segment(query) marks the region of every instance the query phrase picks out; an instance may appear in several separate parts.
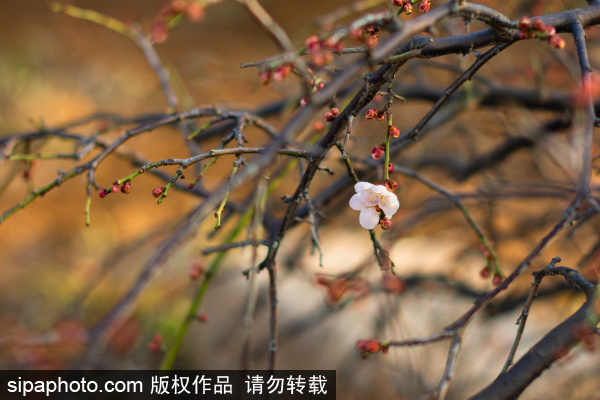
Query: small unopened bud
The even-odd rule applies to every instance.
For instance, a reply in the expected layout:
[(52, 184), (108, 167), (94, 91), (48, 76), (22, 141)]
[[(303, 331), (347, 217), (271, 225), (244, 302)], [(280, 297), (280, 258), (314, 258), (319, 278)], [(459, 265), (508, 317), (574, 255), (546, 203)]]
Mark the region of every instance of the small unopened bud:
[(394, 126), (389, 126), (388, 130), (390, 137), (394, 138), (398, 138), (400, 134), (400, 132), (398, 128)]
[(391, 220), (386, 217), (382, 217), (380, 220), (379, 224), (380, 226), (383, 230), (387, 230), (391, 228)]
[(124, 182), (120, 189), (122, 193), (127, 194), (129, 194), (131, 190), (131, 180), (128, 180)]
[(373, 147), (371, 155), (373, 159), (379, 159), (384, 156), (385, 152), (378, 147), (380, 146)]
[(492, 284), (495, 286), (497, 286), (501, 284), (503, 280), (499, 274), (497, 273), (495, 273), (492, 279)]
[(301, 98), (300, 102), (300, 106), (304, 107), (305, 106), (308, 104), (308, 100), (306, 96), (305, 96)]
[(556, 35), (551, 36), (549, 43), (553, 48), (558, 49), (563, 49), (566, 45), (566, 41), (561, 37), (555, 34)]
[(152, 190), (152, 193), (153, 197), (157, 198), (161, 196), (164, 192), (165, 191), (165, 187), (157, 187)]
[(310, 35), (305, 41), (305, 45), (309, 51), (311, 51), (316, 50), (319, 46), (320, 48), (320, 43), (319, 38), (315, 35)]
[(117, 193), (119, 190), (119, 185), (116, 181), (111, 188), (111, 192), (113, 193)]
[(105, 198), (107, 194), (107, 191), (105, 189), (101, 189), (99, 192), (99, 197), (101, 198)]
[(531, 26), (531, 21), (528, 17), (524, 16), (519, 20), (518, 25), (519, 29), (522, 30), (529, 28), (530, 24)]
[(271, 71), (269, 70), (264, 70), (259, 73), (259, 78), (261, 85), (265, 86), (269, 84), (271, 80)]
[(419, 5), (419, 10), (423, 13), (424, 13), (428, 12), (430, 8), (430, 4), (428, 0), (422, 0), (420, 4)]
[(282, 81), (289, 76), (292, 70), (292, 66), (289, 64), (284, 64), (282, 65), (276, 69), (272, 76), (275, 81), (280, 82)]
[(390, 163), (388, 163), (388, 174), (391, 174), (394, 170), (394, 164)]
[(550, 37), (556, 34), (556, 30), (554, 26), (546, 26), (544, 29), (544, 33)]
[(487, 266), (483, 268), (482, 268), (480, 272), (480, 276), (483, 278), (488, 278), (490, 275), (490, 270)]
[(373, 119), (378, 118), (379, 113), (377, 109), (370, 109), (366, 111), (365, 115), (366, 119), (370, 120)]
[(542, 19), (537, 18), (533, 20), (531, 26), (532, 29), (541, 33), (543, 32), (545, 27), (544, 26), (541, 20)]
[(204, 313), (200, 313), (202, 314), (198, 314), (197, 317), (198, 320), (203, 323), (206, 323), (209, 319), (208, 315)]
[(404, 5), (403, 11), (405, 14), (406, 15), (411, 15), (413, 11), (413, 8), (411, 3), (409, 2)]
[(396, 181), (389, 179), (385, 179), (384, 182), (384, 186), (390, 191), (392, 191), (396, 189), (397, 187), (398, 186)]

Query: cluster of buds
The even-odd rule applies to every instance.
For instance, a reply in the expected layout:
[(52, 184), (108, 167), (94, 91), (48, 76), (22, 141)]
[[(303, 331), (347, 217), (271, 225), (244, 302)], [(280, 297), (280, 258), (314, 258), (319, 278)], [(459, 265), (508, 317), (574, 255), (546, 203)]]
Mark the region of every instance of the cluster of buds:
[(385, 112), (381, 110), (378, 110), (374, 108), (373, 108), (366, 111), (365, 116), (367, 120), (373, 120), (371, 119), (379, 120), (383, 120), (385, 117)]
[[(503, 280), (501, 276), (498, 272), (494, 272), (494, 274), (492, 278), (492, 285), (497, 286), (502, 283)], [(480, 272), (480, 276), (483, 278), (487, 278), (489, 277), (491, 273), (491, 268), (488, 266), (486, 266), (482, 268)]]
[(312, 64), (316, 67), (320, 67), (332, 63), (334, 58), (334, 53), (340, 53), (344, 48), (343, 43), (337, 38), (333, 36), (323, 40), (319, 39), (316, 35), (310, 35), (304, 42), (307, 51), (310, 56)]
[(519, 39), (531, 39), (536, 38), (547, 41), (554, 49), (563, 49), (566, 44), (565, 40), (561, 37), (557, 35), (555, 27), (548, 25), (544, 25), (542, 21), (538, 18), (531, 20), (527, 17), (522, 17), (518, 23), (518, 35)]
[(348, 31), (348, 37), (352, 40), (356, 42), (364, 44), (368, 49), (374, 48), (378, 43), (378, 37), (380, 29), (377, 26), (369, 25), (364, 27), (350, 27)]
[(359, 339), (356, 343), (355, 348), (360, 352), (361, 358), (365, 359), (371, 354), (376, 353), (380, 351), (383, 353), (388, 353), (388, 346), (374, 339)]
[[(481, 278), (487, 278), (490, 276), (493, 269), (492, 267), (495, 261), (493, 256), (488, 248), (481, 243), (479, 246), (480, 251), (482, 251), (484, 255), (487, 259), (487, 264), (480, 272)], [(492, 280), (492, 284), (497, 287), (503, 280), (500, 274), (496, 271), (493, 275)]]
[(131, 191), (131, 180), (127, 180), (120, 186), (117, 180), (114, 182), (110, 189), (101, 189), (99, 192), (99, 197), (101, 198), (105, 198), (108, 194), (112, 193), (116, 193), (120, 191), (125, 194), (129, 194)]
[(404, 12), (406, 16), (407, 15), (411, 15), (413, 11), (413, 3), (419, 3), (418, 7), (420, 12), (425, 13), (429, 11), (430, 7), (430, 0), (392, 0), (393, 5), (399, 7), (398, 13)]
[(164, 42), (167, 38), (169, 29), (184, 15), (191, 22), (200, 22), (204, 17), (205, 13), (203, 4), (198, 0), (171, 0), (162, 5), (159, 9), (155, 17), (151, 30), (151, 41), (157, 43)]
[(327, 122), (331, 122), (332, 121), (339, 115), (339, 111), (338, 109), (334, 107), (324, 115), (323, 119)]
[(158, 198), (162, 195), (163, 195), (165, 191), (165, 187), (157, 187), (152, 190), (152, 193), (153, 197)]
[(327, 289), (326, 296), (326, 300), (328, 304), (333, 305), (337, 304), (346, 294), (350, 294), (354, 298), (361, 298), (367, 296), (370, 291), (370, 285), (365, 280), (357, 278), (352, 278), (344, 276), (334, 278), (325, 276), (318, 276), (316, 279), (316, 283), (326, 288)]
[(148, 346), (148, 349), (152, 352), (156, 353), (161, 351), (162, 347), (163, 340), (162, 335), (158, 334), (154, 334)]
[(265, 86), (269, 84), (272, 79), (277, 82), (280, 82), (284, 80), (291, 74), (293, 67), (292, 63), (285, 63), (273, 69), (265, 69), (259, 72), (259, 78), (261, 85)]

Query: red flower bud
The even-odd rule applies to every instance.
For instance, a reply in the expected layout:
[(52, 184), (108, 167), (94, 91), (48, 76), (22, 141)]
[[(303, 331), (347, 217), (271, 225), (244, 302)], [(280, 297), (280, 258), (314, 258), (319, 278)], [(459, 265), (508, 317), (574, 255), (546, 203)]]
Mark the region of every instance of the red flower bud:
[(409, 2), (404, 5), (403, 11), (405, 14), (406, 15), (411, 15), (413, 11), (413, 8), (411, 3)]
[(388, 130), (390, 137), (394, 138), (398, 138), (400, 134), (400, 132), (398, 128), (394, 126), (389, 126)]
[(157, 198), (161, 196), (164, 192), (165, 191), (165, 187), (157, 187), (152, 190), (152, 193), (153, 197)]
[(556, 34), (556, 30), (554, 26), (546, 26), (544, 30), (544, 33), (550, 37)]
[(518, 26), (520, 30), (524, 30), (530, 27), (531, 23), (531, 20), (527, 17), (525, 16), (521, 18), (518, 23)]
[(197, 317), (198, 320), (203, 323), (207, 322), (209, 319), (208, 315), (204, 313), (200, 313), (202, 314), (198, 314)]
[(107, 194), (107, 191), (105, 189), (101, 189), (99, 192), (99, 197), (101, 198), (105, 198)]
[(396, 181), (389, 179), (385, 179), (384, 182), (384, 186), (390, 191), (392, 191), (396, 189), (397, 187), (398, 186)]
[(269, 84), (271, 79), (271, 71), (269, 70), (264, 70), (259, 73), (259, 78), (261, 85), (265, 86)]
[(384, 156), (385, 152), (378, 147), (380, 146), (373, 147), (371, 155), (373, 159), (379, 159)]
[(391, 228), (391, 220), (390, 220), (386, 217), (382, 217), (380, 220), (379, 224), (380, 226), (383, 230), (387, 230)]
[(492, 279), (492, 284), (495, 286), (497, 286), (501, 284), (503, 280), (502, 280), (501, 276), (497, 273), (495, 273)]
[(532, 29), (541, 33), (543, 32), (545, 27), (542, 22), (541, 19), (537, 18), (533, 20), (531, 26)]
[(488, 278), (490, 275), (490, 270), (487, 266), (480, 270), (480, 276), (483, 278)]
[(276, 69), (272, 76), (275, 81), (280, 82), (284, 80), (290, 74), (292, 70), (292, 66), (289, 64), (284, 64), (282, 65)]
[(131, 182), (132, 181), (128, 180), (124, 182), (124, 183), (121, 187), (121, 192), (125, 194), (129, 194), (131, 190)]
[(551, 36), (549, 42), (552, 47), (559, 50), (564, 48), (566, 44), (566, 41), (561, 37), (555, 34), (556, 35)]
[(320, 43), (319, 38), (315, 35), (310, 35), (305, 41), (305, 45), (309, 51), (311, 51), (315, 50), (320, 47)]
[(379, 114), (378, 110), (376, 109), (370, 109), (366, 111), (365, 115), (366, 119), (370, 120), (373, 119), (378, 118)]

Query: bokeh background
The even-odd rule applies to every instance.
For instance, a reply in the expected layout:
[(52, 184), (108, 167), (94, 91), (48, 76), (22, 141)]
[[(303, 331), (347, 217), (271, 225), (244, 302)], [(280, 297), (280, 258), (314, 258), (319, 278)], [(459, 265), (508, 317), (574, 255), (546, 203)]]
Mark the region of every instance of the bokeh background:
[[(280, 337), (278, 369), (337, 369), (338, 398), (414, 398), (434, 387), (443, 373), (448, 344), (396, 350), (361, 360), (353, 346), (358, 338), (403, 339), (434, 334), (468, 310), (475, 297), (444, 282), (453, 281), (479, 294), (491, 288), (491, 282), (478, 276), (486, 261), (462, 215), (421, 184), (397, 175), (401, 208), (387, 241), (399, 276), (416, 278), (400, 296), (376, 290), (382, 274), (373, 258), (369, 236), (358, 224), (357, 214), (346, 208), (352, 187), (321, 208), (325, 215), (320, 230), (323, 263), (311, 248), (309, 226), (298, 226), (287, 234), (280, 253)], [(145, 260), (178, 220), (198, 204), (198, 198), (176, 191), (159, 207), (149, 191), (162, 183), (148, 174), (136, 179), (131, 195), (93, 198), (90, 228), (84, 225), (85, 179), (76, 178), (32, 203), (0, 225), (0, 368), (74, 368), (85, 352), (85, 334), (134, 283)], [(128, 117), (168, 110), (156, 77), (135, 45), (128, 39), (101, 26), (50, 11), (50, 2), (33, 0), (25, 2), (4, 2), (0, 16), (0, 137), (57, 126), (100, 111)], [(547, 138), (536, 148), (519, 150), (491, 172), (460, 182), (453, 180), (446, 164), (421, 161), (451, 154), (465, 161), (515, 135), (526, 135), (557, 112), (529, 111), (514, 104), (491, 109), (468, 107), (397, 160), (456, 191), (474, 194), (464, 201), (482, 227), (492, 234), (503, 270), (509, 273), (559, 218), (570, 199), (568, 188), (578, 174), (577, 128)], [(202, 23), (181, 23), (156, 50), (170, 73), (184, 109), (210, 104), (252, 111), (265, 104), (299, 94), (296, 79), (261, 87), (255, 69), (240, 69), (240, 64), (275, 56), (278, 50), (269, 37), (241, 6), (231, 1), (210, 6)], [(154, 334), (161, 334), (167, 349), (199, 283), (190, 278), (190, 270), (211, 262), (201, 249), (220, 244), (229, 227), (214, 235), (212, 220), (164, 266), (108, 341), (105, 352), (93, 362), (96, 368), (157, 368), (164, 354), (148, 350)], [(232, 250), (198, 310), (209, 319), (193, 323), (175, 367), (186, 369), (239, 369), (248, 282), (240, 272), (253, 265), (252, 249)], [(500, 370), (516, 334), (515, 322), (532, 279), (527, 274), (470, 324), (466, 332), (449, 398), (461, 399), (490, 383)], [(567, 49), (559, 53), (540, 42), (516, 44), (482, 69), (480, 73), (501, 85), (532, 90), (574, 92), (577, 80), (568, 71), (577, 63), (569, 36)], [(577, 348), (532, 385), (522, 398), (596, 398), (600, 383), (597, 341)], [(4, 162), (0, 167), (2, 212), (73, 165), (70, 161), (41, 161), (32, 169), (32, 179), (23, 179), (24, 162)], [(345, 5), (348, 1), (266, 1), (261, 2), (298, 45), (311, 31), (316, 17)], [(572, 290), (556, 289), (556, 293), (535, 302), (518, 356), (582, 304), (582, 297)], [(558, 255), (566, 266), (595, 269), (596, 258), (581, 262), (597, 242), (599, 225), (592, 220), (558, 241), (532, 267), (539, 270)], [(375, 288), (368, 296), (332, 304), (314, 278), (319, 274), (333, 276), (356, 269), (359, 264), (366, 266), (361, 276)], [(162, 128), (132, 140), (125, 145), (152, 160), (187, 156), (187, 148), (174, 128)], [(97, 1), (72, 1), (78, 7), (91, 8), (124, 21), (137, 21), (147, 33), (161, 1)], [(268, 333), (267, 281), (265, 272), (258, 277), (258, 300), (253, 332), (251, 359), (253, 368), (265, 368)], [(455, 72), (433, 68), (426, 62), (414, 62), (399, 80), (409, 86), (421, 82), (443, 89), (457, 77)], [(550, 13), (586, 4), (582, 2), (486, 2), (515, 20), (528, 12)], [(357, 119), (350, 152), (364, 157), (381, 139), (372, 122)], [(401, 131), (412, 127), (432, 104), (411, 99), (395, 109), (395, 120)], [(112, 157), (99, 167), (97, 181), (105, 186), (135, 170), (128, 162)], [(208, 190), (221, 184), (230, 171), (232, 159), (218, 161), (202, 182)], [(321, 174), (310, 188), (317, 193), (346, 172), (337, 155), (326, 162), (336, 175)], [(266, 205), (277, 216), (286, 208), (277, 198), (293, 192), (298, 176), (293, 175)], [(438, 61), (465, 69), (475, 57), (449, 56)], [(43, 152), (68, 151), (68, 145), (54, 140), (43, 143)], [(268, 120), (280, 127), (291, 110)], [(234, 202), (243, 200), (251, 188), (231, 195)], [(98, 126), (90, 124), (78, 128), (80, 133), (92, 133)], [(456, 33), (465, 27), (450, 22), (445, 28)], [(259, 133), (249, 132), (249, 139), (265, 144)], [(596, 45), (597, 28), (590, 28), (590, 43)], [(484, 191), (503, 200), (486, 202)], [(599, 52), (593, 46), (592, 63), (598, 65)], [(220, 138), (214, 138), (204, 148), (218, 147)], [(354, 57), (349, 55), (338, 62), (340, 66)], [(125, 128), (108, 136), (116, 138)]]

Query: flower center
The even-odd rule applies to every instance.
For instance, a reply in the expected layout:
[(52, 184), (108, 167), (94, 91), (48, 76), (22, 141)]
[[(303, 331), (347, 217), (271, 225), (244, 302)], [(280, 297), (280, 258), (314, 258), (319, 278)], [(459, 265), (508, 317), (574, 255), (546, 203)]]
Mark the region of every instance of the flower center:
[(383, 193), (374, 193), (373, 191), (369, 190), (368, 189), (369, 201), (372, 202), (378, 201), (381, 205), (388, 205), (389, 201), (389, 197), (387, 194)]

